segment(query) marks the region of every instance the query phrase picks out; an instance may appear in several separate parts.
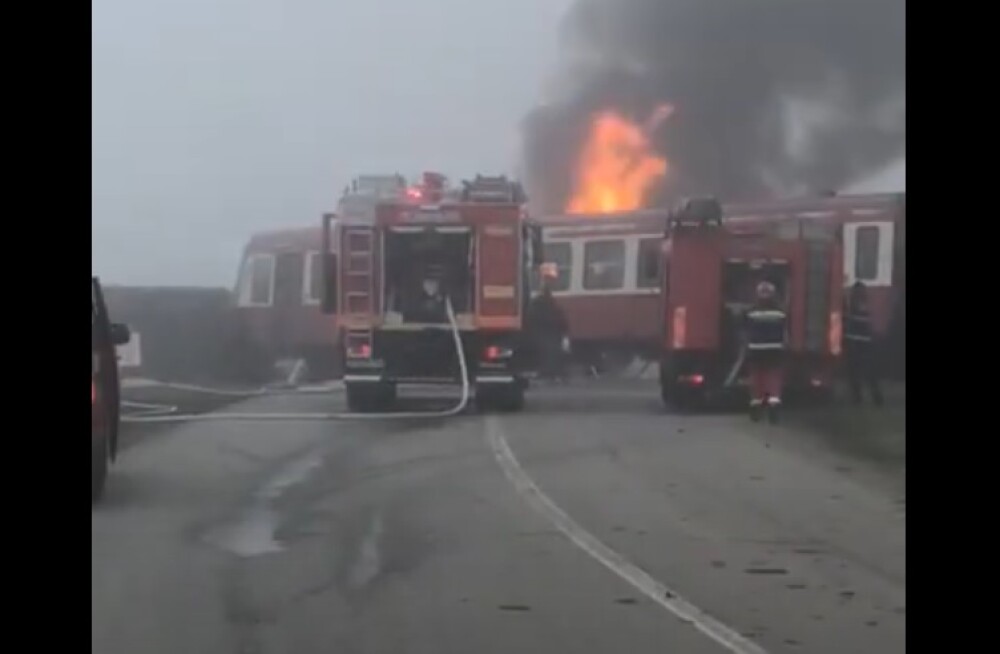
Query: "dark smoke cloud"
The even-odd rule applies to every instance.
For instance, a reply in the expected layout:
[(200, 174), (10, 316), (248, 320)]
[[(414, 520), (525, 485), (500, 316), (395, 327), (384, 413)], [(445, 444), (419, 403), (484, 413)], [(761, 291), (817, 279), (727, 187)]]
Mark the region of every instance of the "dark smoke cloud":
[(573, 164), (592, 113), (612, 107), (642, 121), (664, 100), (675, 106), (675, 113), (656, 134), (656, 146), (671, 161), (672, 171), (659, 196), (707, 192), (728, 198), (840, 188), (903, 153), (905, 138), (905, 0), (577, 0), (566, 18), (563, 36), (567, 60), (574, 62), (558, 76), (560, 92), (552, 102), (533, 111), (525, 121), (525, 166), (533, 196), (547, 211), (561, 208), (571, 187)]

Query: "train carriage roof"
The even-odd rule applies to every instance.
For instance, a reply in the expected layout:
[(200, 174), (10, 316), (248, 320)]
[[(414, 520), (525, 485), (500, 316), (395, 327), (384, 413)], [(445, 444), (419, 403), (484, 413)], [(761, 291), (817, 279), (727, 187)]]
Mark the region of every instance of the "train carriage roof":
[(905, 194), (899, 193), (891, 194), (865, 194), (785, 199), (756, 202), (738, 202), (725, 204), (723, 208), (725, 220), (749, 220), (766, 218), (770, 219), (783, 217), (792, 218), (811, 218), (818, 219), (838, 217), (842, 218), (865, 218), (890, 215), (892, 219), (901, 221), (905, 219)]
[(283, 229), (260, 232), (252, 235), (245, 248), (245, 254), (258, 253), (303, 252), (309, 250), (320, 250), (322, 236), (320, 226)]

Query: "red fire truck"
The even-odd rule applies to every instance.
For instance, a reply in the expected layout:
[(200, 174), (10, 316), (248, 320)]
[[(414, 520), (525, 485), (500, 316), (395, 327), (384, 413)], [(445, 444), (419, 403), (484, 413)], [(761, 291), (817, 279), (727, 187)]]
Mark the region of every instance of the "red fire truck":
[(843, 288), (842, 253), (838, 226), (805, 221), (795, 217), (733, 228), (722, 220), (722, 207), (713, 199), (688, 200), (671, 214), (664, 246), (661, 284), (664, 312), (660, 381), (663, 401), (669, 405), (684, 406), (726, 396), (745, 387), (741, 318), (753, 301), (755, 286), (762, 280), (773, 282), (789, 316), (788, 355), (785, 395), (793, 397), (799, 393), (826, 394), (840, 354)]
[(323, 311), (336, 314), (338, 345), (343, 349), (347, 398), (350, 410), (369, 411), (384, 408), (394, 401), (398, 383), (447, 384), (462, 382), (451, 317), (441, 313), (432, 316), (413, 308), (425, 299), (427, 275), (433, 276), (442, 296), (448, 299), (467, 364), (467, 373), (480, 409), (518, 410), (523, 404), (528, 355), (522, 340), (522, 319), (529, 296), (528, 271), (537, 264), (541, 249), (539, 231), (523, 217), (524, 194), (519, 184), (500, 177), (478, 176), (459, 191), (449, 192), (441, 175), (424, 174), (424, 184), (410, 189), (403, 197), (378, 203), (372, 222), (327, 214), (323, 224), (324, 280)]

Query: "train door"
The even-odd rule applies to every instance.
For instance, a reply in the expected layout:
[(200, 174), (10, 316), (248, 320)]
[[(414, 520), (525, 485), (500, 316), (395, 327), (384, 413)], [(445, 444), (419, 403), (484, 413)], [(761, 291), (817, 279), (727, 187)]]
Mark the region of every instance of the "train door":
[(653, 235), (639, 237), (636, 242), (635, 277), (636, 300), (631, 303), (631, 319), (639, 344), (641, 353), (653, 357), (658, 349), (659, 340), (663, 330), (662, 319), (663, 313), (661, 285), (664, 274), (663, 249), (663, 237)]
[(290, 356), (298, 339), (299, 322), (297, 318), (301, 312), (304, 263), (302, 252), (284, 252), (276, 255), (275, 259), (272, 321), (271, 328), (273, 342), (280, 356)]
[(859, 280), (870, 286), (888, 286), (892, 283), (894, 247), (893, 249), (894, 223), (887, 221), (878, 222), (857, 222), (847, 223), (844, 227), (845, 280), (847, 287)]
[(889, 221), (847, 222), (843, 229), (844, 245), (844, 274), (845, 286), (849, 287), (857, 281), (863, 282), (869, 289), (873, 322), (877, 331), (884, 333), (888, 325), (891, 312), (891, 292), (894, 270), (894, 224)]

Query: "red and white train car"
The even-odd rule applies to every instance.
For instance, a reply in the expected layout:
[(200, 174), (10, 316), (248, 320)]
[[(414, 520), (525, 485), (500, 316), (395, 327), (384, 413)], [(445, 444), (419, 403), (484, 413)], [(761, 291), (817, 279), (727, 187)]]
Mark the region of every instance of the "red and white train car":
[(322, 285), (321, 230), (318, 226), (272, 231), (253, 235), (245, 248), (235, 294), (236, 305), (245, 334), (253, 345), (274, 360), (287, 359), (305, 359), (311, 371), (321, 376), (336, 375), (340, 370), (340, 361), (330, 335), (334, 332), (334, 317), (321, 312)]
[(660, 268), (661, 252), (668, 213), (665, 209), (604, 214), (578, 214), (540, 218), (546, 261), (557, 265), (558, 277), (554, 280), (553, 294), (567, 315), (575, 357), (591, 365), (625, 361), (636, 355), (655, 356), (658, 351), (661, 329)]
[[(662, 327), (659, 296), (662, 249), (668, 214), (664, 209), (609, 214), (553, 216), (538, 219), (542, 226), (546, 261), (556, 263), (559, 273), (553, 292), (567, 314), (575, 353), (591, 363), (610, 357), (621, 360), (636, 355), (652, 356)], [(801, 198), (724, 205), (724, 221), (737, 232), (741, 224), (755, 230), (763, 223), (773, 223), (776, 229), (807, 229), (812, 221), (837, 224), (843, 248), (844, 285), (849, 286), (859, 279), (869, 286), (876, 330), (886, 341), (890, 369), (900, 374), (905, 370), (905, 196), (901, 194), (875, 194)]]

